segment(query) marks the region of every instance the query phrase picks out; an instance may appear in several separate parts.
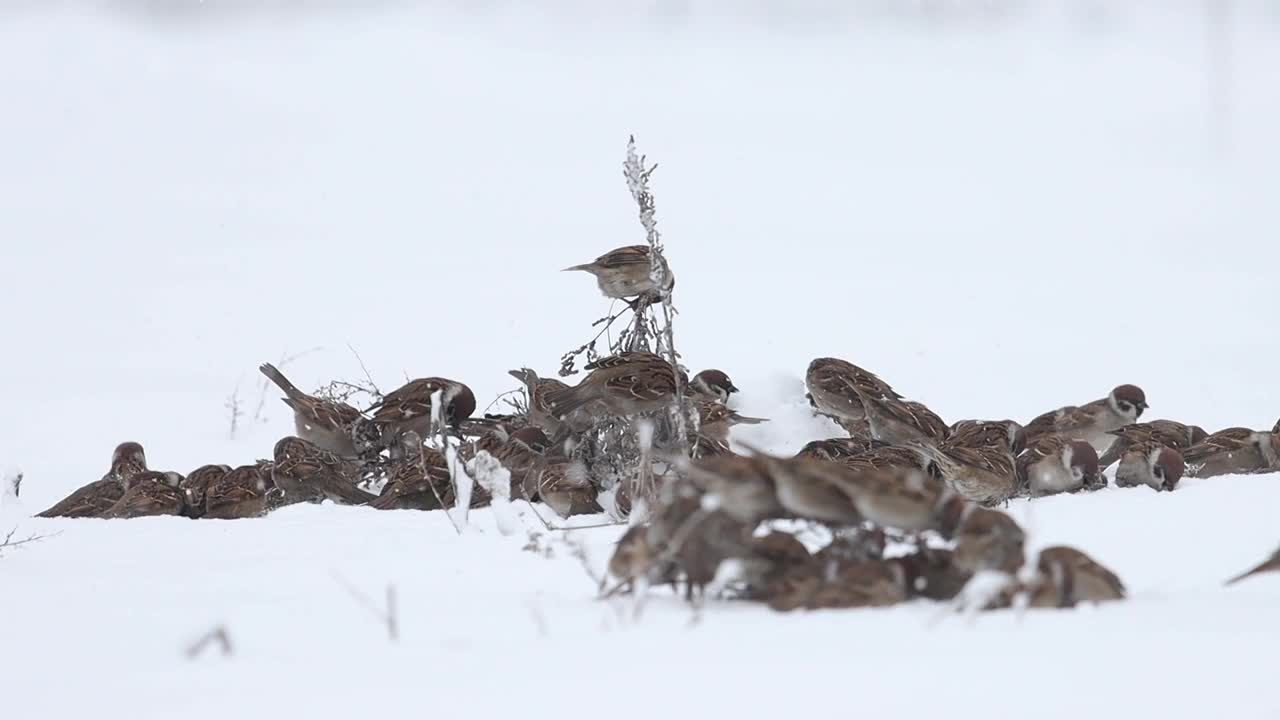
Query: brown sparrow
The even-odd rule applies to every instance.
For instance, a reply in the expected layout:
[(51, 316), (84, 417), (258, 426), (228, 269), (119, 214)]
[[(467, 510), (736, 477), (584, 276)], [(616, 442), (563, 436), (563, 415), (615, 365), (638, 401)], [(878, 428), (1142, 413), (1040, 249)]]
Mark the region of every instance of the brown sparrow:
[(990, 569), (1013, 575), (1024, 562), (1025, 533), (1011, 517), (1002, 512), (969, 505), (965, 510), (956, 533), (956, 545), (953, 556), (956, 567), (971, 574)]
[(541, 429), (531, 426), (516, 431), (499, 447), (489, 452), (510, 474), (510, 499), (524, 498), (531, 500), (537, 498), (538, 492), (537, 468), (544, 462), (544, 455), (551, 446), (551, 441)]
[(1011, 420), (994, 421), (972, 420), (962, 420), (955, 423), (950, 427), (947, 439), (952, 445), (974, 447), (981, 447), (993, 445), (1002, 445), (1017, 457), (1025, 448), (1025, 431), (1019, 423)]
[(419, 445), (420, 450), (409, 454), (390, 467), (388, 480), (379, 496), (369, 503), (370, 507), (381, 510), (400, 509), (433, 510), (440, 509), (444, 506), (451, 507), (454, 501), (453, 483), (446, 458), (436, 450)]
[(147, 471), (145, 454), (141, 444), (132, 441), (119, 444), (113, 452), (109, 470), (101, 479), (83, 486), (61, 501), (41, 513), (36, 517), (98, 517), (109, 510), (124, 494), (134, 478)]
[(1052, 434), (1089, 442), (1100, 455), (1105, 453), (1116, 437), (1109, 432), (1134, 423), (1148, 407), (1144, 391), (1137, 386), (1126, 384), (1115, 387), (1106, 398), (1096, 400), (1081, 406), (1068, 406), (1038, 416), (1024, 427), (1028, 445), (1046, 435)]
[(422, 437), (429, 437), (437, 428), (433, 428), (432, 409), (433, 397), (439, 392), (439, 418), (444, 425), (455, 428), (470, 417), (476, 408), (475, 396), (469, 387), (462, 383), (444, 378), (431, 377), (416, 379), (389, 393), (373, 409), (373, 423), (380, 428), (384, 443), (390, 446), (400, 442), (406, 433), (413, 432)]
[(1202, 478), (1231, 474), (1268, 472), (1280, 470), (1280, 461), (1276, 461), (1280, 453), (1280, 434), (1254, 431), (1246, 428), (1229, 428), (1212, 434), (1183, 451), (1188, 476)]
[(699, 490), (708, 494), (715, 507), (745, 524), (757, 523), (765, 519), (787, 517), (786, 510), (779, 501), (771, 472), (772, 468), (762, 456), (747, 457), (729, 454), (701, 458), (693, 461), (676, 462), (680, 472)]
[(186, 514), (190, 517), (195, 518), (202, 517), (205, 509), (205, 496), (207, 489), (212, 482), (230, 472), (232, 468), (227, 465), (220, 465), (208, 464), (195, 469), (180, 482), (179, 489), (183, 495)]
[(918, 454), (906, 448), (884, 446), (841, 461), (843, 465), (854, 471), (857, 481), (846, 485), (859, 514), (876, 525), (914, 533), (928, 530), (949, 531), (947, 518), (957, 510), (952, 506), (964, 502), (943, 483), (936, 466), (923, 460)]
[(901, 565), (906, 575), (908, 588), (913, 596), (939, 601), (951, 601), (959, 595), (971, 577), (970, 573), (956, 566), (953, 551), (922, 546), (913, 553), (890, 560)]
[(1017, 484), (1016, 462), (1010, 450), (1002, 444), (974, 447), (946, 442), (935, 445), (924, 441), (914, 441), (911, 445), (923, 458), (935, 464), (945, 481), (965, 499), (985, 505), (992, 505), (1005, 501), (1016, 494)]
[(732, 448), (725, 442), (718, 439), (709, 437), (703, 434), (697, 432), (694, 436), (690, 451), (690, 457), (695, 459), (699, 458), (734, 454)]
[(806, 607), (813, 609), (837, 608), (882, 607), (898, 604), (907, 601), (910, 595), (904, 566), (897, 562), (878, 560), (829, 565), (819, 570), (823, 575), (823, 583), (808, 600)]
[(708, 369), (697, 373), (690, 382), (690, 389), (695, 393), (712, 399), (722, 404), (727, 404), (732, 393), (740, 391), (732, 382), (728, 375), (719, 369)]
[(585, 366), (590, 372), (577, 386), (549, 392), (546, 397), (552, 413), (557, 418), (564, 419), (577, 410), (597, 401), (613, 414), (625, 416), (658, 410), (670, 404), (677, 391), (677, 373), (665, 359), (650, 353), (624, 353), (619, 355), (602, 358)]
[(1101, 467), (1106, 468), (1118, 461), (1127, 449), (1134, 443), (1149, 442), (1156, 442), (1183, 452), (1193, 445), (1204, 440), (1209, 435), (1200, 427), (1167, 420), (1156, 420), (1151, 422), (1131, 424), (1110, 432), (1116, 439), (1099, 460)]
[(817, 358), (811, 362), (806, 373), (806, 382), (809, 400), (818, 413), (829, 416), (853, 435), (869, 435), (866, 415), (859, 392), (870, 397), (902, 399), (890, 386), (874, 374), (848, 362), (837, 358)]
[(118, 519), (165, 515), (182, 515), (185, 508), (184, 493), (178, 488), (183, 479), (180, 473), (148, 471), (137, 475), (123, 495), (102, 517)]
[(508, 373), (519, 380), (525, 385), (528, 402), (528, 423), (541, 429), (550, 436), (555, 436), (560, 428), (562, 422), (552, 414), (546, 396), (551, 392), (567, 389), (568, 385), (554, 378), (542, 378), (534, 371), (528, 368), (512, 370)]
[(1122, 582), (1116, 574), (1079, 550), (1068, 546), (1053, 546), (1041, 550), (1036, 565), (1035, 578), (1030, 582), (1031, 600), (1030, 605), (1034, 607), (1049, 607), (1072, 608), (1082, 603), (1099, 603), (1124, 599), (1127, 592)]
[(753, 425), (768, 422), (768, 419), (745, 416), (739, 414), (722, 403), (706, 399), (696, 399), (695, 403), (699, 421), (698, 432), (721, 443), (728, 443), (730, 429), (735, 426), (744, 424)]
[(536, 483), (536, 496), (562, 518), (567, 518), (574, 515), (589, 514), (604, 512), (597, 501), (597, 491), (590, 481), (586, 468), (580, 462), (554, 461), (543, 464), (532, 473)]
[(298, 435), (322, 448), (346, 457), (355, 457), (368, 452), (378, 444), (377, 430), (359, 410), (345, 403), (318, 398), (304, 393), (294, 385), (272, 364), (264, 363), (258, 369), (285, 393), (284, 403), (294, 411), (295, 429)]
[(1231, 585), (1258, 574), (1269, 572), (1280, 572), (1280, 549), (1277, 549), (1269, 558), (1253, 568), (1227, 581), (1225, 585)]
[(950, 431), (945, 422), (922, 403), (886, 397), (875, 397), (860, 389), (854, 388), (862, 402), (870, 435), (875, 439), (892, 444), (903, 444), (916, 440), (921, 440), (934, 442), (944, 440)]
[(236, 467), (229, 472), (212, 480), (205, 489), (205, 505), (203, 517), (214, 519), (230, 519), (258, 517), (266, 513), (269, 492), (275, 489), (271, 479), (271, 461), (261, 460), (255, 464)]
[(889, 444), (864, 435), (847, 438), (834, 438), (812, 441), (808, 443), (797, 452), (796, 457), (807, 457), (836, 462), (860, 455), (875, 448), (889, 447)]
[(1115, 474), (1115, 482), (1118, 487), (1128, 488), (1145, 485), (1157, 491), (1173, 491), (1185, 472), (1185, 465), (1183, 457), (1178, 451), (1156, 442), (1146, 442), (1131, 445), (1122, 456)]
[[(643, 295), (655, 297), (665, 296), (674, 286), (674, 277), (664, 260), (656, 270), (651, 264), (649, 245), (625, 246), (611, 251), (589, 263), (566, 268), (562, 271), (585, 271), (595, 276), (600, 290), (606, 297), (618, 299), (632, 298)], [(659, 293), (655, 277), (661, 282), (661, 289)]]
[(1098, 457), (1091, 444), (1078, 440), (1069, 440), (1060, 436), (1050, 435), (1043, 437), (1018, 456), (1016, 463), (1018, 480), (1022, 492), (1032, 497), (1039, 497), (1084, 489), (1095, 490), (1105, 486), (1107, 480), (1100, 472)]
[(271, 477), (275, 486), (284, 493), (287, 502), (306, 502), (327, 499), (339, 503), (362, 505), (370, 502), (376, 497), (355, 487), (360, 478), (360, 469), (356, 464), (301, 438), (295, 437), (285, 437), (276, 443), (273, 452), (274, 461), (271, 467)]

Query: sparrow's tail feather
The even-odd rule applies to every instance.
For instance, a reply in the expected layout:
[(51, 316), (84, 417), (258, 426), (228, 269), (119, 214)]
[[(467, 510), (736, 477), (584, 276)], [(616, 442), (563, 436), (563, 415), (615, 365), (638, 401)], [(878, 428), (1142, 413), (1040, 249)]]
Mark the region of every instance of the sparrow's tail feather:
[(594, 269), (594, 265), (589, 263), (590, 264), (585, 264), (568, 267), (563, 269), (562, 272), (577, 271), (583, 271), (592, 272)]
[(275, 384), (291, 399), (306, 396), (283, 375), (280, 370), (270, 363), (263, 363), (259, 368), (262, 373)]
[(733, 418), (733, 422), (736, 424), (754, 425), (769, 422), (770, 419), (738, 415)]
[(1243, 573), (1228, 580), (1224, 584), (1227, 586), (1233, 585), (1252, 576), (1267, 571), (1272, 563), (1269, 561), (1261, 564)]
[(335, 482), (328, 493), (331, 497), (351, 505), (371, 505), (380, 498), (364, 491), (357, 487), (338, 482)]

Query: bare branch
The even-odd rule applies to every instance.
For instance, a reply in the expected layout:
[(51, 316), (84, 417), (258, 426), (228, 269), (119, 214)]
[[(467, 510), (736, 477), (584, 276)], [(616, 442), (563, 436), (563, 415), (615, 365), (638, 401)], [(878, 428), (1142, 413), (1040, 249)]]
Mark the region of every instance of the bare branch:
[(222, 656), (229, 657), (233, 655), (233, 648), (227, 632), (225, 626), (219, 625), (211, 629), (205, 634), (189, 645), (185, 652), (187, 660), (194, 660), (204, 653), (210, 645), (215, 645), (220, 648)]
[(389, 640), (396, 643), (399, 638), (399, 623), (396, 587), (392, 584), (387, 584), (385, 596), (385, 610), (377, 607), (372, 600), (341, 575), (335, 571), (330, 574), (357, 603), (386, 626), (388, 633)]

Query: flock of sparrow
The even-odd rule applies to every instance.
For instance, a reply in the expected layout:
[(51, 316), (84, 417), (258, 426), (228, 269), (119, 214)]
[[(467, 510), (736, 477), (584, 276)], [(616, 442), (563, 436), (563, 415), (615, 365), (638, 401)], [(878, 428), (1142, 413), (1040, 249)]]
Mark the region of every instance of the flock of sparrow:
[[(1124, 586), (1115, 574), (1079, 550), (1063, 546), (1047, 548), (1024, 570), (1024, 531), (997, 506), (1012, 498), (1098, 490), (1108, 485), (1109, 467), (1117, 486), (1173, 491), (1183, 477), (1280, 471), (1280, 421), (1269, 432), (1233, 427), (1213, 433), (1171, 420), (1139, 421), (1148, 406), (1144, 390), (1126, 383), (1096, 401), (1049, 411), (1029, 422), (966, 420), (948, 424), (921, 403), (905, 399), (879, 376), (844, 360), (820, 357), (811, 363), (805, 377), (811, 406), (846, 430), (845, 436), (811, 442), (792, 457), (735, 453), (728, 443), (732, 426), (765, 421), (742, 415), (728, 406), (737, 389), (726, 373), (711, 368), (690, 377), (662, 357), (646, 352), (623, 352), (589, 362), (585, 378), (574, 387), (523, 368), (510, 372), (526, 389), (525, 412), (473, 418), (477, 400), (466, 384), (437, 376), (412, 380), (364, 409), (302, 392), (270, 363), (259, 369), (282, 390), (295, 419), (296, 434), (277, 441), (271, 459), (244, 466), (204, 465), (185, 475), (149, 470), (142, 445), (130, 441), (117, 446), (108, 472), (39, 515), (46, 517), (127, 518), (152, 515), (222, 518), (255, 517), (286, 504), (326, 500), (381, 509), (441, 509), (457, 503), (456, 469), (500, 468), (502, 488), (486, 483), (471, 495), (471, 506), (483, 505), (494, 493), (544, 503), (561, 516), (630, 509), (627, 487), (607, 487), (575, 453), (583, 436), (602, 422), (679, 415), (688, 420), (689, 437), (644, 456), (642, 473), (659, 479), (647, 523), (635, 525), (620, 540), (609, 566), (619, 589), (683, 582), (691, 596), (732, 566), (740, 594), (779, 609), (886, 605), (916, 597), (952, 599), (978, 574), (1005, 578), (983, 604), (1066, 607), (1124, 597)], [(591, 272), (605, 296), (635, 303), (671, 292), (675, 276), (647, 246), (631, 246), (567, 270)], [(816, 553), (785, 528), (798, 524), (826, 527), (832, 540)], [(1280, 552), (1242, 577), (1280, 568)]]

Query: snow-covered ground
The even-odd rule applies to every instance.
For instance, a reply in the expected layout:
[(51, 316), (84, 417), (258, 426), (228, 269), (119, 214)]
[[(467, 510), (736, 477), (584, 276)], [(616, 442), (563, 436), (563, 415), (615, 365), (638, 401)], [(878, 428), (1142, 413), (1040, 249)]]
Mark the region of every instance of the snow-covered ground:
[[(628, 133), (661, 166), (654, 177), (659, 219), (677, 277), (677, 341), (692, 369), (721, 366), (742, 386), (741, 410), (775, 419), (740, 438), (782, 453), (835, 430), (807, 413), (800, 377), (812, 356), (837, 354), (867, 367), (946, 417), (1028, 417), (1132, 381), (1146, 388), (1154, 415), (1206, 425), (1270, 427), (1280, 414), (1275, 368), (1280, 168), (1280, 24), (1272, 4), (1238, 2), (1225, 36), (1206, 27), (1202, 4), (1046, 2), (1013, 18), (912, 20), (897, 14), (847, 14), (813, 1), (797, 17), (761, 2), (743, 10), (707, 0), (678, 17), (574, 8), (536, 13), (493, 2), (474, 15), (461, 3), (385, 3), (370, 11), (237, 11), (149, 16), (84, 3), (0, 14), (0, 266), (3, 399), (0, 462), (24, 469), (22, 508), (35, 513), (101, 473), (116, 442), (138, 439), (161, 470), (262, 458), (292, 425), (274, 391), (262, 391), (255, 365), (297, 355), (284, 368), (303, 387), (362, 374), (349, 344), (384, 385), (434, 373), (468, 381), (483, 403), (516, 385), (504, 372), (524, 364), (549, 373), (607, 308), (589, 278), (556, 271), (642, 237), (619, 170)], [(1271, 688), (1280, 576), (1220, 587), (1280, 543), (1280, 479), (1262, 476), (1188, 481), (1174, 494), (1119, 490), (1012, 505), (1036, 544), (1074, 543), (1118, 571), (1133, 599), (1102, 609), (958, 617), (926, 603), (879, 611), (778, 615), (761, 608), (712, 603), (700, 616), (659, 591), (637, 619), (629, 602), (600, 602), (574, 542), (598, 570), (618, 529), (548, 532), (526, 515), (550, 555), (525, 550), (528, 535), (502, 536), (485, 510), (459, 538), (441, 514), (295, 506), (260, 521), (46, 521), (6, 505), (0, 530), (57, 535), (0, 556), (0, 705), (4, 717), (255, 717), (271, 713), (501, 716), (880, 713), (998, 717), (1108, 715), (1278, 717), (1280, 704)], [(397, 644), (343, 584), (375, 597), (396, 586), (402, 627)], [(219, 624), (229, 631), (235, 655), (185, 659), (186, 645)], [(234, 393), (244, 414), (232, 439), (226, 403)]]

